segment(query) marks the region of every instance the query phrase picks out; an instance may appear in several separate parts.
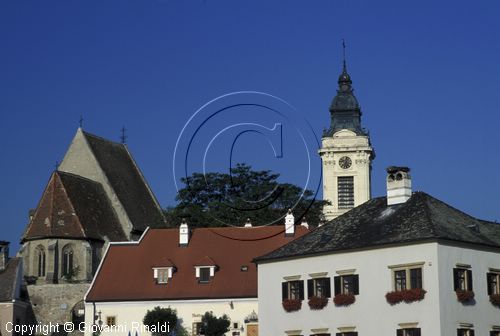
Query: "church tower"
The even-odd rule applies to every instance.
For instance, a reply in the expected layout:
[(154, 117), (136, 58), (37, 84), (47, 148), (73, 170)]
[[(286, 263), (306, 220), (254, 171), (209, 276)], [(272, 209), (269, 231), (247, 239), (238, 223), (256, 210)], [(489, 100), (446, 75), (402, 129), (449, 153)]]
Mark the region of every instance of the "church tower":
[(360, 106), (353, 92), (352, 83), (350, 76), (347, 71), (346, 64), (344, 57), (343, 70), (338, 80), (339, 87), (330, 107), (331, 121), (330, 129), (324, 131), (322, 139), (322, 146), (319, 152), (322, 160), (323, 174), (323, 198), (332, 204), (325, 206), (323, 210), (326, 220), (331, 220), (351, 209), (369, 200), (371, 196), (371, 164), (375, 154), (370, 142), (368, 131), (361, 127), (361, 111)]

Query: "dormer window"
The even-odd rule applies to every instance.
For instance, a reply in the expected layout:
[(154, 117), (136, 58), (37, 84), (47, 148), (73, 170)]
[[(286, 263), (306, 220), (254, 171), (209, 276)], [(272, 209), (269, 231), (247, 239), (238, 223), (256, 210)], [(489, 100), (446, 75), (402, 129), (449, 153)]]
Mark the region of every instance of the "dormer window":
[(214, 275), (215, 273), (215, 267), (217, 266), (196, 266), (196, 276), (198, 280), (199, 283), (208, 283)]
[(173, 272), (173, 267), (155, 267), (154, 269), (153, 267), (154, 276), (154, 280), (155, 278), (157, 284), (167, 284), (170, 278), (172, 278)]
[(199, 283), (208, 283), (214, 277), (215, 273), (217, 267), (215, 261), (211, 258), (207, 256), (204, 256), (199, 262), (195, 264), (195, 271), (196, 279), (197, 277)]

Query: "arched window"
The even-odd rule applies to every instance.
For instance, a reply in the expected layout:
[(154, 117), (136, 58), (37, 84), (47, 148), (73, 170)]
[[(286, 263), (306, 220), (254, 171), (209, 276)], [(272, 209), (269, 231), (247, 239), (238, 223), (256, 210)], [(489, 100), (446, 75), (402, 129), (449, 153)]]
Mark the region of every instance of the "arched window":
[(66, 245), (63, 249), (62, 262), (62, 275), (66, 277), (73, 277), (74, 275), (73, 273), (74, 269), (73, 256), (73, 249), (70, 245)]
[(46, 274), (46, 257), (45, 250), (43, 246), (38, 246), (36, 250), (37, 262), (37, 276), (40, 277), (44, 277)]

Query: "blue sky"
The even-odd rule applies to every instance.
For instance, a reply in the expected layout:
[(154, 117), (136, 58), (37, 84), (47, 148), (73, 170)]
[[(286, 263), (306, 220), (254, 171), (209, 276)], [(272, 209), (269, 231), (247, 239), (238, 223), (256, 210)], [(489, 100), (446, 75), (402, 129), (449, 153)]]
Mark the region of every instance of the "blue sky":
[[(163, 207), (174, 204), (175, 190), (172, 168), (172, 158), (179, 133), (192, 114), (205, 103), (223, 94), (243, 90), (255, 90), (278, 96), (295, 107), (301, 117), (307, 120), (318, 136), (329, 123), (328, 107), (334, 95), (341, 66), (341, 39), (346, 38), (348, 66), (363, 113), (363, 125), (369, 129), (377, 156), (373, 165), (373, 195), (378, 196), (385, 194), (385, 167), (392, 165), (411, 166), (414, 189), (425, 191), (472, 215), (489, 220), (500, 220), (500, 157), (499, 153), (500, 91), (500, 4), (496, 1), (439, 1), (214, 1), (210, 0), (188, 1), (161, 0), (153, 1), (0, 1), (0, 123), (1, 165), (0, 240), (12, 240), (14, 251), (27, 221), (28, 208), (35, 208), (56, 162), (61, 160), (77, 128), (80, 115), (84, 116), (84, 128), (89, 132), (118, 141), (122, 125), (128, 129), (128, 145)], [(261, 169), (272, 169), (282, 174), (284, 181), (302, 184), (304, 171), (304, 156), (293, 143), (285, 144), (284, 160), (273, 159), (262, 139), (249, 136), (238, 144), (237, 158)], [(272, 118), (255, 112), (240, 110), (237, 118), (239, 122), (262, 117), (272, 127)], [(213, 154), (209, 168), (223, 170), (227, 166), (224, 154)], [(319, 157), (313, 156), (311, 175), (318, 177)]]

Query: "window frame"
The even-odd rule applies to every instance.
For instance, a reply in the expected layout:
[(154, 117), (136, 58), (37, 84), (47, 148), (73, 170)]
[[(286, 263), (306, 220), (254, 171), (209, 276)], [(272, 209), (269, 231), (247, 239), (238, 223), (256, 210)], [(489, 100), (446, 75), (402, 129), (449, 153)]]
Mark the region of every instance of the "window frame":
[(421, 328), (413, 327), (409, 328), (403, 328), (397, 329), (397, 336), (420, 336), (421, 334)]
[(111, 316), (106, 316), (106, 326), (115, 326), (117, 325), (116, 320), (117, 320), (116, 315), (109, 315)]
[(454, 291), (473, 291), (473, 276), (472, 271), (470, 268), (462, 267), (456, 266), (458, 267), (453, 268), (453, 275)]
[[(307, 281), (308, 296), (308, 300), (312, 297), (329, 298), (331, 297), (331, 281), (330, 277), (319, 277), (315, 278), (309, 279)], [(318, 295), (318, 292), (320, 292), (320, 295)]]
[(211, 276), (211, 272), (210, 267), (200, 267), (199, 270), (199, 275), (198, 279), (199, 283), (206, 283), (210, 282)]
[[(334, 290), (335, 296), (340, 294), (347, 295), (351, 294), (355, 295), (359, 295), (359, 274), (341, 274), (334, 277)], [(345, 280), (350, 279), (349, 282)], [(353, 282), (349, 284), (350, 280)]]
[[(500, 294), (500, 273), (495, 271), (491, 271), (487, 273), (487, 291), (488, 295), (496, 295)], [(494, 284), (494, 286), (491, 285)]]
[[(391, 268), (392, 284), (393, 291), (398, 292), (414, 289), (424, 289), (424, 281), (423, 277), (424, 269), (424, 263), (416, 265), (416, 264)], [(415, 270), (419, 270), (418, 276), (414, 277), (412, 275), (412, 271), (417, 271)], [(402, 274), (405, 277), (401, 277)]]
[(45, 277), (46, 275), (46, 257), (45, 248), (44, 250), (43, 246), (38, 246), (36, 250), (37, 250), (37, 262), (38, 260), (37, 267), (37, 276), (40, 277)]
[(283, 282), (282, 283), (282, 300), (304, 300), (304, 281), (302, 280), (291, 280)]
[(474, 333), (474, 329), (468, 328), (458, 328), (457, 331), (457, 336), (474, 336), (475, 332)]

